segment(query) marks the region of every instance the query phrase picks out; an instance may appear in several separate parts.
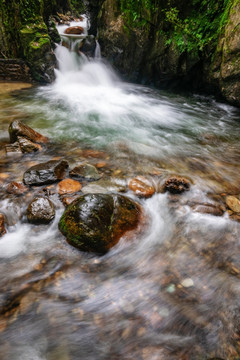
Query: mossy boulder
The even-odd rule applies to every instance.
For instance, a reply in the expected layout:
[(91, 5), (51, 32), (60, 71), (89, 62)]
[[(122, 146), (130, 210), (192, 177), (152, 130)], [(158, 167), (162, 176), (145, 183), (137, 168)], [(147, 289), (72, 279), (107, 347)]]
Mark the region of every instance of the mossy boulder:
[(86, 194), (75, 200), (65, 211), (60, 219), (59, 226), (60, 231), (65, 235), (69, 243), (81, 250), (86, 251), (104, 254), (117, 243), (122, 236), (128, 231), (136, 228), (139, 222), (141, 211), (140, 205), (128, 198), (124, 196), (112, 194)]
[(47, 83), (51, 82), (54, 78), (54, 69), (56, 66), (56, 59), (51, 46), (51, 40), (49, 36), (47, 27), (45, 23), (39, 19), (39, 21), (25, 25), (20, 31), (20, 40), (21, 40), (23, 56), (29, 64), (33, 78), (38, 81)]

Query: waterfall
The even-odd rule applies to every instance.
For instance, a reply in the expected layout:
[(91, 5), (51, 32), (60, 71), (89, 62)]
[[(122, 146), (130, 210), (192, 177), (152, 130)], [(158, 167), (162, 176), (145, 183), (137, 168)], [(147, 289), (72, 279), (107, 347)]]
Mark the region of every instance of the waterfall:
[(96, 40), (95, 57), (94, 55), (95, 59), (101, 59), (101, 50), (99, 42)]

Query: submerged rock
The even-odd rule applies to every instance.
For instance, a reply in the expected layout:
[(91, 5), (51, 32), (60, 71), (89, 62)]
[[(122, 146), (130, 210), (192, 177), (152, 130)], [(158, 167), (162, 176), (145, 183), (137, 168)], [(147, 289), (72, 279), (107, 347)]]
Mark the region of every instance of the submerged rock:
[(55, 209), (53, 204), (50, 200), (46, 198), (38, 197), (33, 200), (29, 205), (27, 211), (27, 217), (29, 222), (35, 224), (47, 224), (52, 221), (55, 216)]
[(49, 141), (48, 138), (42, 135), (31, 128), (20, 121), (19, 120), (16, 120), (12, 121), (9, 127), (9, 130), (10, 142), (13, 143), (17, 141), (19, 136), (26, 138), (33, 142), (42, 143), (46, 143)]
[(5, 146), (5, 150), (7, 155), (17, 154), (21, 155), (22, 153), (22, 151), (18, 142), (17, 141), (11, 144), (9, 144)]
[(45, 163), (43, 163), (33, 166), (24, 173), (23, 180), (26, 185), (42, 185), (52, 183), (63, 179), (69, 166), (67, 161), (63, 160), (52, 160)]
[(82, 164), (77, 166), (73, 169), (70, 172), (70, 176), (85, 179), (90, 181), (99, 180), (100, 178), (100, 176), (95, 166), (91, 165), (86, 163), (87, 164)]
[(67, 194), (72, 194), (77, 192), (80, 191), (82, 186), (81, 185), (78, 181), (71, 179), (65, 179), (58, 183), (58, 192), (60, 195)]
[(113, 178), (105, 179), (103, 178), (98, 181), (94, 182), (92, 182), (88, 184), (82, 188), (82, 192), (85, 194), (89, 193), (93, 194), (94, 193), (101, 193), (126, 192), (127, 189), (124, 182), (118, 182), (118, 179)]
[(194, 212), (198, 212), (203, 214), (207, 214), (217, 216), (222, 216), (224, 212), (220, 207), (212, 204), (194, 204), (192, 208)]
[(139, 176), (129, 181), (129, 189), (133, 191), (137, 196), (146, 198), (150, 197), (155, 193), (155, 189), (151, 182), (147, 179), (141, 176)]
[(189, 190), (191, 185), (189, 180), (183, 177), (177, 176), (172, 176), (166, 180), (164, 186), (164, 190), (174, 194), (179, 194)]
[(3, 214), (0, 214), (0, 237), (2, 237), (5, 233), (6, 235), (5, 222), (5, 218)]
[(120, 195), (100, 194), (87, 194), (80, 197), (67, 208), (61, 218), (59, 224), (60, 231), (66, 236), (69, 243), (81, 250), (99, 253), (105, 253), (118, 242), (122, 235), (128, 231), (136, 228), (138, 224), (141, 212), (140, 205), (128, 198)]

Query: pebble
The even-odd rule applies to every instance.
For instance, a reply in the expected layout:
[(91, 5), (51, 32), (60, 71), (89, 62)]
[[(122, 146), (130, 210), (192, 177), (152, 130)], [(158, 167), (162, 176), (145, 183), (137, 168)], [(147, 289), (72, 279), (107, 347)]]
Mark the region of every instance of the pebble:
[(194, 286), (194, 283), (192, 279), (191, 278), (188, 278), (184, 279), (181, 283), (182, 286), (186, 288), (188, 288)]

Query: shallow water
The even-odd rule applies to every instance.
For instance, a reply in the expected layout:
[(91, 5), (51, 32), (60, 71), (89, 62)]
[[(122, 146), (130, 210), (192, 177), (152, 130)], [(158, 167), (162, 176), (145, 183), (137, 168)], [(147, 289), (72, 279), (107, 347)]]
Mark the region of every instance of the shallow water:
[[(40, 154), (5, 157), (4, 148), (1, 152), (1, 210), (9, 220), (8, 233), (0, 239), (0, 285), (2, 290), (0, 296), (0, 359), (20, 360), (137, 359), (145, 360), (174, 359), (238, 359), (240, 355), (239, 342), (239, 271), (239, 222), (231, 220), (226, 208), (223, 217), (197, 213), (192, 210), (191, 203), (209, 203), (224, 207), (224, 194), (240, 195), (239, 157), (240, 153), (239, 110), (208, 97), (176, 95), (133, 84), (123, 83), (103, 61), (84, 62), (74, 54), (66, 55), (67, 48), (59, 47), (57, 51), (64, 64), (57, 72), (57, 80), (51, 85), (7, 93), (0, 91), (1, 115), (1, 145), (8, 142), (8, 126), (11, 120), (20, 119), (52, 140)], [(70, 247), (58, 230), (57, 224), (64, 208), (54, 189), (48, 192), (57, 210), (56, 218), (50, 226), (35, 226), (27, 223), (25, 214), (27, 205), (36, 194), (45, 194), (41, 187), (35, 187), (26, 195), (18, 198), (5, 194), (8, 181), (21, 181), (23, 172), (33, 164), (46, 161), (57, 157), (66, 157), (71, 167), (78, 162), (86, 161), (92, 164), (106, 163), (100, 170), (102, 178), (126, 186), (126, 194), (142, 204), (147, 221), (145, 231), (130, 242), (123, 238), (105, 257), (84, 253)], [(189, 192), (176, 197), (161, 193), (161, 184), (172, 173), (190, 177), (193, 183)], [(152, 181), (159, 192), (149, 199), (139, 199), (127, 189), (128, 180), (137, 175), (144, 175)]]

